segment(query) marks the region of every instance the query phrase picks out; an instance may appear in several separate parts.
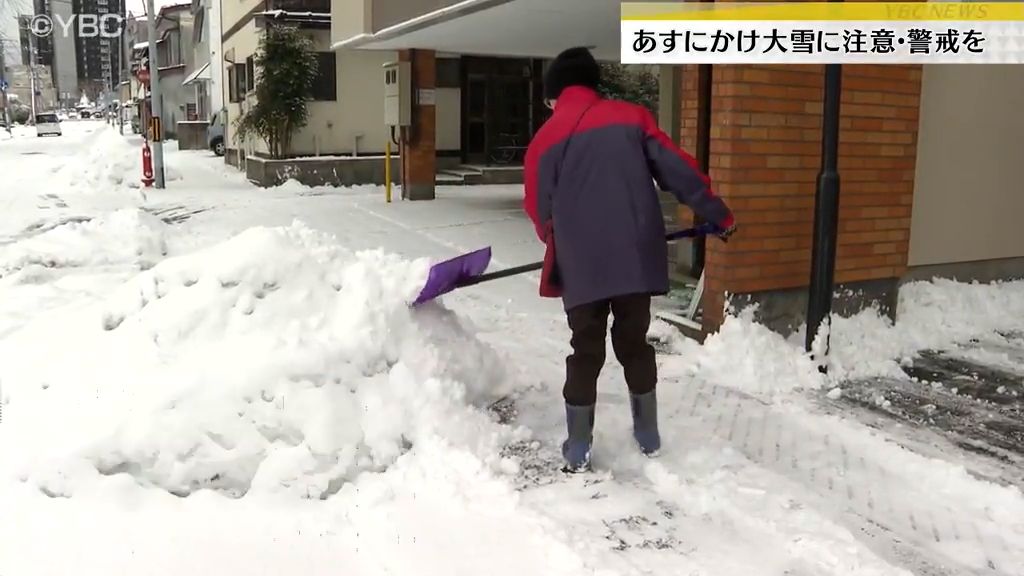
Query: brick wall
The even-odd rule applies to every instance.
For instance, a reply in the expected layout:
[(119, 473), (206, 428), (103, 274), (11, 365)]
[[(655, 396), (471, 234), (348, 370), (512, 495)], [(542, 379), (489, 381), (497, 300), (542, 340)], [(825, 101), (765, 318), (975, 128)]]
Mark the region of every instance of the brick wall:
[(698, 65), (683, 65), (681, 97), (681, 146), (691, 154), (695, 154), (697, 145), (698, 92)]
[(412, 123), (409, 142), (400, 151), (404, 178), (403, 197), (409, 199), (433, 199), (435, 194), (436, 168), (436, 109), (434, 104), (424, 105), (416, 102), (416, 94), (419, 89), (434, 89), (436, 85), (436, 61), (435, 52), (430, 50), (404, 50), (399, 52), (399, 60), (412, 62), (413, 98)]
[[(715, 65), (711, 127), (711, 178), (718, 194), (725, 198), (736, 214), (741, 231), (729, 244), (708, 241), (704, 310), (705, 328), (712, 331), (721, 323), (725, 293), (742, 294), (805, 287), (809, 278), (815, 183), (820, 161), (823, 67), (811, 65)], [(906, 270), (915, 159), (921, 71), (917, 66), (844, 66), (839, 161), (841, 184), (840, 225), (836, 281), (842, 283), (899, 277)], [(686, 66), (682, 81), (682, 145), (692, 153), (696, 147), (696, 66)], [(683, 210), (681, 219), (692, 218)]]
[[(698, 65), (682, 65), (682, 71), (680, 105), (681, 106), (680, 123), (681, 140), (680, 147), (690, 154), (696, 156), (698, 138), (697, 131), (698, 105)], [(690, 226), (694, 221), (694, 215), (687, 207), (679, 205), (678, 215), (681, 225)], [(710, 159), (714, 163), (714, 156)]]

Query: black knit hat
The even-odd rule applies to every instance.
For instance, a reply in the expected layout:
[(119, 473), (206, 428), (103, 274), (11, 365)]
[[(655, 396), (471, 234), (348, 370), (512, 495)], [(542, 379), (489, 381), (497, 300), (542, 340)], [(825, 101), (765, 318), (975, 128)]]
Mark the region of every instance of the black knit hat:
[(600, 68), (588, 49), (584, 47), (574, 47), (566, 50), (559, 54), (551, 63), (544, 77), (544, 98), (549, 99), (557, 99), (565, 88), (572, 86), (582, 86), (596, 90), (601, 80), (601, 73)]

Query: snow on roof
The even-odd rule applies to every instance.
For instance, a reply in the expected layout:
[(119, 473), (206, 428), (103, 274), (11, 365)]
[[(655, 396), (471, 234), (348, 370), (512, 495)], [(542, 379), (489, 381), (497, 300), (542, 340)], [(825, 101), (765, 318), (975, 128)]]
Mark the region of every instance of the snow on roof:
[(133, 45), (133, 50), (137, 50), (148, 47), (149, 43), (150, 42), (146, 41), (144, 42), (140, 42)]
[(274, 10), (263, 11), (255, 13), (260, 15), (278, 17), (282, 16), (297, 17), (305, 17), (330, 18), (330, 13), (316, 12), (287, 11), (287, 10), (276, 9)]
[(176, 11), (184, 9), (191, 9), (191, 2), (187, 3), (169, 4), (162, 6), (158, 11), (159, 15), (163, 15), (164, 13)]

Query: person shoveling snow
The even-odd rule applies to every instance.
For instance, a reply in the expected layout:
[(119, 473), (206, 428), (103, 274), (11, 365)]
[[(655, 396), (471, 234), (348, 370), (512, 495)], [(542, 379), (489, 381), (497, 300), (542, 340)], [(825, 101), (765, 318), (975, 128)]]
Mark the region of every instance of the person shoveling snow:
[(563, 393), (568, 437), (561, 448), (569, 471), (589, 469), (598, 377), (605, 361), (607, 318), (613, 314), (612, 343), (616, 357), (623, 366), (630, 393), (635, 439), (643, 453), (653, 455), (660, 447), (656, 396), (657, 370), (655, 352), (645, 339), (651, 322), (651, 296), (669, 292), (668, 257), (663, 216), (654, 182), (672, 193), (699, 216), (717, 226), (717, 233), (724, 241), (736, 230), (733, 215), (723, 201), (712, 194), (709, 179), (698, 170), (695, 160), (680, 149), (657, 126), (653, 116), (641, 106), (602, 98), (596, 91), (601, 79), (599, 66), (586, 48), (564, 50), (552, 63), (544, 79), (545, 97), (554, 114), (536, 134), (527, 151), (524, 172), (526, 176), (524, 206), (547, 248), (541, 283), (541, 295), (562, 298), (572, 335)]

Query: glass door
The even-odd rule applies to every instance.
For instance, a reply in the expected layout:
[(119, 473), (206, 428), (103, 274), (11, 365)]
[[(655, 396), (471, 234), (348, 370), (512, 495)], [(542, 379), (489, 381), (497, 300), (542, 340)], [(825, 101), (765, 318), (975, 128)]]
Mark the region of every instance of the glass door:
[(519, 164), (523, 162), (523, 158), (530, 139), (530, 108), (531, 104), (530, 79), (518, 76), (496, 76), (493, 83), (493, 97), (489, 115), (491, 119), (488, 142), (489, 159), (491, 163), (502, 165), (507, 164)]
[(467, 77), (465, 98), (466, 104), (466, 113), (464, 121), (464, 151), (465, 161), (471, 163), (486, 163), (488, 146), (488, 84), (486, 75), (476, 74), (471, 74)]

